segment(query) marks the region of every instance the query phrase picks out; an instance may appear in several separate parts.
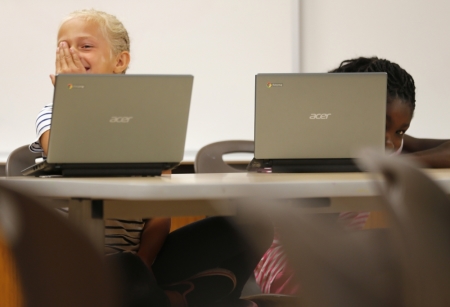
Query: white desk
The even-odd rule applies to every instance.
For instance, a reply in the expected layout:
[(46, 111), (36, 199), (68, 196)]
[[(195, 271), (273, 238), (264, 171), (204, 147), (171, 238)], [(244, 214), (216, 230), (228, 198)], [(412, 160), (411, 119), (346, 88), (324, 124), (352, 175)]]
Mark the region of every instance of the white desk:
[[(379, 201), (370, 176), (364, 173), (291, 174), (272, 174), (236, 173), (232, 174), (183, 174), (144, 178), (42, 178), (16, 177), (0, 178), (1, 185), (35, 196), (52, 199), (56, 206), (70, 205), (70, 219), (86, 230), (99, 246), (103, 246), (104, 218), (111, 218), (195, 215), (235, 214), (236, 204), (239, 199), (254, 197), (265, 199), (281, 199), (289, 202), (293, 199), (306, 198), (322, 198), (326, 201), (317, 207), (301, 209), (308, 212), (372, 211), (380, 208)], [(450, 195), (450, 168), (439, 170), (426, 170)]]

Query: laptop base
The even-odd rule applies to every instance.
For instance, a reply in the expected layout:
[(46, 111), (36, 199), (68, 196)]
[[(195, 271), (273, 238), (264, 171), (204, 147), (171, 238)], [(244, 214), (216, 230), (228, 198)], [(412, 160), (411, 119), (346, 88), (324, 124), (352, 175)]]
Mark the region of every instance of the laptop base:
[(117, 163), (111, 163), (75, 164), (52, 164), (44, 162), (32, 166), (22, 171), (23, 175), (39, 176), (60, 175), (64, 177), (123, 177), (140, 176), (144, 177), (149, 176), (160, 176), (164, 170), (172, 169), (179, 165), (179, 163)]
[(362, 172), (355, 163), (353, 159), (346, 158), (344, 159), (253, 159), (246, 170), (253, 172), (272, 173), (325, 173), (348, 172)]

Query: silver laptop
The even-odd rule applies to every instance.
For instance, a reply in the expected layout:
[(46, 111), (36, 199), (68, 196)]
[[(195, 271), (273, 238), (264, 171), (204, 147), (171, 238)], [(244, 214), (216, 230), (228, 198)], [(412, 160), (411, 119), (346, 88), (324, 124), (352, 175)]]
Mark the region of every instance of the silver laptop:
[(352, 161), (359, 149), (369, 147), (384, 152), (385, 140), (387, 73), (302, 73), (298, 74), (256, 74), (255, 117), (255, 159), (276, 171), (310, 172), (351, 171), (358, 170)]
[(24, 175), (60, 174), (66, 176), (135, 176), (158, 175), (164, 170), (173, 168), (179, 164), (183, 158), (193, 82), (193, 75), (114, 75), (62, 74), (57, 76), (54, 94), (52, 125), (49, 142), (48, 155), (45, 163), (31, 166), (23, 171)]

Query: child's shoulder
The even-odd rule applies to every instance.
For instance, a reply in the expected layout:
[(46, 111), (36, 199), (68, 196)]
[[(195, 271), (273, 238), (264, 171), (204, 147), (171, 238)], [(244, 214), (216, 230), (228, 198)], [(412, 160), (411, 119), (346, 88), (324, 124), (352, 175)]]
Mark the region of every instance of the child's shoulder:
[(45, 105), (40, 111), (38, 115), (38, 117), (46, 113), (51, 113), (53, 108), (53, 104), (47, 104), (49, 105)]
[(46, 105), (42, 108), (45, 109), (49, 109), (53, 108), (53, 103)]

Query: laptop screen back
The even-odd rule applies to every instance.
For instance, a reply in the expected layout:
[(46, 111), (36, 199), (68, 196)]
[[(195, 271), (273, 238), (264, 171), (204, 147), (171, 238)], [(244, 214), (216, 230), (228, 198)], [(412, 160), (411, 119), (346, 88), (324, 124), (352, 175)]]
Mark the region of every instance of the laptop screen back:
[(256, 79), (255, 112), (255, 159), (329, 159), (354, 158), (358, 150), (365, 147), (370, 147), (384, 152), (385, 136), (387, 73), (327, 73), (311, 74), (257, 74)]
[(52, 123), (47, 162), (52, 163), (142, 163), (179, 162), (183, 158), (193, 80), (193, 76), (187, 75), (89, 75), (85, 74), (71, 75), (57, 75), (54, 97)]

